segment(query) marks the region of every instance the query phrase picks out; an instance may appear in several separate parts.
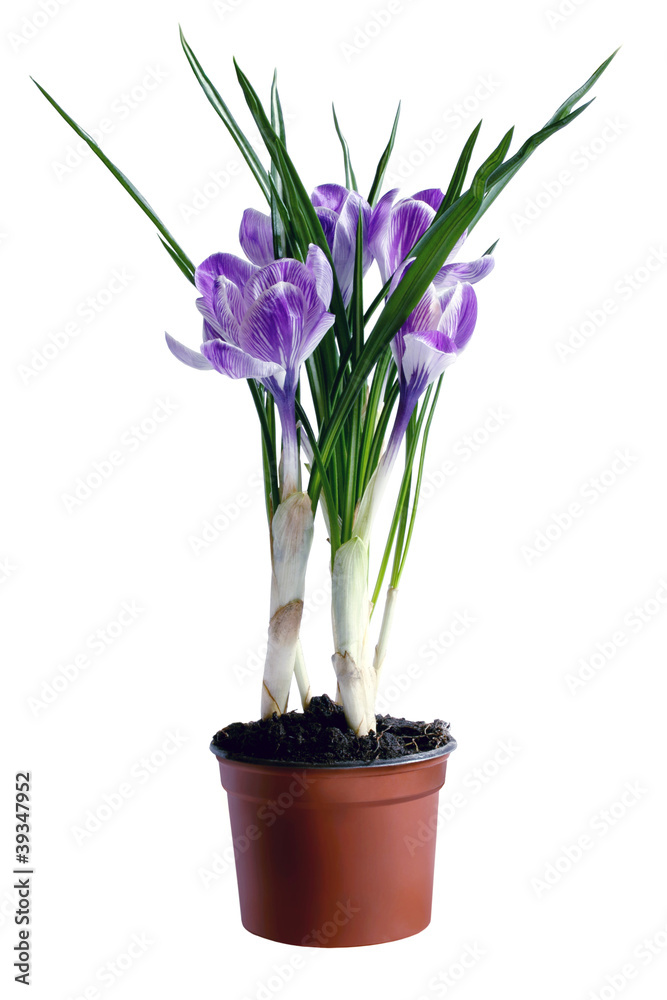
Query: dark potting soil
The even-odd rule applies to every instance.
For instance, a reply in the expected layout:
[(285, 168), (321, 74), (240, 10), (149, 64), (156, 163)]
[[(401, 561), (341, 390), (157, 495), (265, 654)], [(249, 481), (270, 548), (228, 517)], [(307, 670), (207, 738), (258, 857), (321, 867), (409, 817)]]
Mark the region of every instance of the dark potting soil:
[(213, 738), (214, 744), (231, 756), (309, 764), (333, 764), (352, 761), (363, 762), (393, 759), (442, 747), (450, 741), (449, 724), (439, 720), (430, 723), (414, 722), (388, 715), (377, 715), (376, 731), (361, 737), (355, 736), (348, 728), (342, 707), (335, 704), (328, 695), (313, 697), (306, 712), (293, 711), (283, 715), (248, 723), (235, 722), (220, 730)]

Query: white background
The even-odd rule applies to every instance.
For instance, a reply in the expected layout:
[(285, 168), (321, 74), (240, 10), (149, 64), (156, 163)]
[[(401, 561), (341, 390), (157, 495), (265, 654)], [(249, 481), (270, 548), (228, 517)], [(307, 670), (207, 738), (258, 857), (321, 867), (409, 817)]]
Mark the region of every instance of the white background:
[[(0, 976), (12, 980), (12, 793), (17, 769), (34, 773), (34, 997), (290, 997), (368, 992), (397, 997), (645, 998), (661, 997), (667, 977), (664, 828), (664, 640), (666, 627), (664, 313), (659, 297), (665, 262), (663, 40), (649, 2), (558, 1), (460, 4), (401, 0), (380, 29), (372, 19), (387, 3), (238, 0), (234, 3), (71, 0), (46, 19), (34, 0), (3, 5), (3, 291), (1, 595), (3, 661), (0, 892)], [(268, 563), (256, 420), (245, 386), (182, 367), (165, 350), (163, 331), (195, 346), (201, 333), (192, 290), (161, 249), (150, 224), (99, 163), (67, 150), (76, 138), (32, 86), (31, 73), (90, 131), (110, 120), (103, 148), (131, 176), (197, 263), (214, 250), (235, 251), (242, 208), (262, 203), (233, 143), (200, 92), (178, 44), (178, 20), (204, 65), (253, 137), (231, 62), (233, 54), (264, 96), (278, 65), (292, 152), (308, 186), (344, 178), (329, 108), (334, 98), (363, 190), (368, 189), (399, 98), (404, 110), (392, 170), (403, 165), (405, 194), (447, 183), (460, 148), (480, 115), (486, 119), (478, 149), (485, 155), (513, 122), (520, 140), (538, 127), (620, 42), (624, 48), (595, 89), (594, 106), (536, 153), (470, 237), (470, 257), (500, 237), (495, 273), (479, 287), (480, 317), (470, 349), (448, 376), (431, 440), (425, 501), (403, 583), (399, 616), (384, 685), (384, 705), (411, 718), (448, 718), (459, 742), (442, 796), (433, 923), (421, 936), (371, 950), (299, 950), (251, 937), (240, 926), (226, 804), (207, 742), (221, 724), (258, 716), (260, 663), (268, 599)], [(332, 692), (325, 550), (321, 537), (309, 577), (305, 649), (315, 690)], [(124, 460), (89, 497), (69, 509), (65, 497), (116, 449)], [(122, 784), (131, 794), (93, 834), (81, 835), (85, 823)], [(219, 534), (196, 554), (192, 542), (218, 514)], [(135, 933), (150, 942), (129, 968), (124, 957)], [(115, 637), (100, 654), (92, 645), (98, 628)], [(479, 956), (453, 987), (464, 951)], [(162, 424), (149, 423), (160, 400), (172, 410)], [(116, 295), (105, 294), (115, 270), (126, 276)], [(450, 629), (457, 614), (470, 623), (457, 638)]]

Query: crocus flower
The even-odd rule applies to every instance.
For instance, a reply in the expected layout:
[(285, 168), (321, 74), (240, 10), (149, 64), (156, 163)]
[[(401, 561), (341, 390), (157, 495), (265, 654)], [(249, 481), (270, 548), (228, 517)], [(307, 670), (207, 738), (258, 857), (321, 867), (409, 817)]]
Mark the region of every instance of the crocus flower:
[[(380, 501), (398, 453), (410, 419), (418, 400), (427, 387), (441, 375), (455, 360), (472, 336), (477, 316), (477, 302), (475, 292), (470, 283), (461, 282), (440, 289), (433, 283), (393, 339), (391, 349), (398, 370), (399, 402), (388, 444), (361, 501), (355, 523), (355, 534), (368, 541), (374, 513)], [(390, 294), (411, 262), (409, 261), (396, 274), (390, 289)]]
[(440, 289), (433, 283), (392, 341), (391, 350), (398, 369), (399, 401), (395, 422), (387, 449), (387, 461), (393, 462), (411, 415), (418, 400), (427, 387), (441, 375), (455, 360), (472, 336), (477, 316), (477, 298), (471, 283), (460, 282)]
[[(410, 197), (395, 201), (399, 189), (394, 189), (383, 196), (372, 211), (369, 236), (370, 251), (378, 262), (383, 284), (390, 280), (417, 242), (426, 232), (432, 223), (444, 197), (443, 192), (438, 189), (423, 190)], [(464, 243), (467, 236), (465, 232), (455, 246), (447, 260), (434, 279), (435, 288), (443, 289), (459, 282), (475, 283), (487, 275), (495, 265), (492, 255), (485, 255), (475, 261), (456, 263), (455, 259)]]
[[(494, 261), (490, 254), (471, 262), (459, 263), (453, 262), (467, 237), (464, 233), (416, 307), (394, 337), (391, 346), (399, 377), (399, 402), (389, 442), (360, 505), (355, 526), (361, 537), (368, 538), (373, 515), (394, 463), (411, 416), (418, 400), (429, 384), (441, 375), (466, 345), (473, 331), (477, 314), (477, 302), (472, 284), (482, 279), (493, 269)], [(372, 211), (369, 239), (371, 251), (378, 262), (383, 283), (389, 282), (388, 298), (416, 259), (408, 254), (431, 225), (444, 197), (440, 189), (428, 189), (396, 202), (397, 189), (384, 195)]]
[(305, 264), (295, 259), (285, 258), (260, 267), (229, 254), (219, 253), (210, 256), (195, 271), (195, 284), (201, 295), (196, 304), (203, 317), (203, 342), (198, 353), (167, 335), (167, 344), (174, 355), (183, 362), (198, 369), (212, 368), (232, 378), (256, 378), (273, 395), (280, 415), (283, 438), (283, 498), (298, 489), (299, 465), (295, 409), (295, 397), (301, 364), (315, 349), (336, 318), (327, 311), (333, 288), (332, 271), (324, 253), (311, 244)]
[[(360, 209), (363, 221), (363, 274), (367, 272), (373, 261), (368, 242), (371, 214), (371, 207), (358, 193), (336, 184), (324, 184), (315, 188), (310, 197), (321, 224), (331, 255), (344, 303), (348, 305), (352, 294), (357, 231)], [(274, 260), (273, 234), (270, 216), (253, 209), (246, 209), (243, 215), (239, 235), (241, 245), (247, 257), (256, 265), (266, 265)]]

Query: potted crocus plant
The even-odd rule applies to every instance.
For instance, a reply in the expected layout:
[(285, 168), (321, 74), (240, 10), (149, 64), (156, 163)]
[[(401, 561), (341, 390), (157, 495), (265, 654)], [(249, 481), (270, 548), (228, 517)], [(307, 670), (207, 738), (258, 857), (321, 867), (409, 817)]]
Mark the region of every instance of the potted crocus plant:
[[(477, 321), (479, 284), (494, 268), (493, 247), (478, 255), (466, 253), (477, 222), (538, 146), (577, 117), (588, 105), (580, 103), (614, 56), (608, 59), (510, 156), (512, 130), (472, 169), (480, 125), (468, 137), (447, 184), (408, 195), (381, 191), (398, 124), (398, 114), (366, 197), (362, 194), (334, 111), (334, 123), (342, 145), (345, 183), (322, 183), (309, 196), (288, 152), (275, 76), (267, 111), (238, 65), (235, 72), (266, 149), (267, 166), (250, 143), (182, 35), (184, 52), (211, 105), (232, 136), (257, 181), (266, 210), (247, 208), (241, 216), (239, 237), (243, 255), (217, 251), (196, 267), (132, 183), (40, 86), (41, 92), (112, 172), (156, 226), (163, 245), (185, 278), (195, 285), (203, 338), (196, 344), (195, 327), (179, 341), (167, 333), (167, 345), (175, 357), (192, 368), (247, 381), (260, 426), (271, 574), (268, 638), (259, 721), (229, 724), (216, 734), (211, 745), (229, 801), (243, 924), (250, 932), (275, 940), (305, 946), (350, 946), (392, 941), (421, 931), (430, 921), (438, 794), (455, 741), (444, 721), (418, 722), (375, 714), (375, 698), (396, 618), (400, 579), (413, 535), (427, 442), (445, 373), (469, 342)], [(322, 640), (322, 655), (333, 662), (331, 695), (313, 696), (299, 638), (307, 568), (315, 530), (326, 531), (330, 552), (332, 637)], [(376, 511), (385, 500), (394, 507), (387, 538), (373, 536)], [(365, 278), (372, 271), (380, 289), (371, 302), (364, 301)], [(368, 553), (379, 542), (379, 574), (371, 580)], [(288, 711), (291, 688), (298, 688), (302, 711)]]

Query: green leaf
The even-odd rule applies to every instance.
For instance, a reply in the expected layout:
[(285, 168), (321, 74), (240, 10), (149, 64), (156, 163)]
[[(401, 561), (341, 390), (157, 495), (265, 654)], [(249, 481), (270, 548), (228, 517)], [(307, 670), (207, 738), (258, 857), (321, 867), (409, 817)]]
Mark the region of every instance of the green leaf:
[(391, 586), (398, 587), (413, 534), (420, 495), (428, 439), (435, 410), (441, 389), (444, 373), (439, 378), (423, 433), (421, 451), (408, 532), (399, 562), (395, 562), (391, 580)]
[(332, 104), (333, 117), (336, 131), (342, 147), (344, 160), (345, 178), (345, 186), (350, 190), (358, 191), (356, 178), (352, 167), (348, 143), (345, 139), (340, 129), (334, 105)]
[(357, 495), (362, 497), (374, 468), (369, 462), (373, 440), (378, 420), (378, 410), (388, 368), (392, 361), (391, 353), (388, 349), (375, 366), (369, 393), (364, 412), (362, 439), (358, 468)]
[[(280, 494), (278, 480), (276, 460), (276, 445), (263, 404), (262, 396), (263, 388), (254, 379), (248, 378), (247, 383), (260, 421), (266, 465), (268, 471), (269, 483), (265, 483), (272, 501), (272, 508), (275, 512), (280, 502)], [(267, 501), (267, 513), (268, 511), (268, 499)]]
[[(469, 190), (432, 223), (427, 231), (411, 250), (409, 256), (417, 258), (398, 285), (381, 314), (367, 342), (362, 356), (367, 351), (366, 364), (372, 364), (417, 304), (461, 236), (482, 200), (487, 180), (507, 152), (512, 136), (511, 128), (498, 145), (477, 170)], [(372, 368), (368, 368), (364, 373), (364, 379)]]
[(547, 123), (547, 126), (561, 120), (568, 115), (578, 102), (587, 94), (609, 65), (620, 49), (620, 45), (594, 72), (583, 85), (574, 92), (557, 110), (552, 117)]
[(531, 136), (511, 158), (497, 167), (490, 177), (484, 199), (475, 218), (471, 223), (469, 229), (473, 228), (495, 199), (511, 179), (519, 170), (538, 146), (552, 135), (569, 124), (585, 110), (593, 102), (588, 102), (565, 118), (547, 126)]
[(370, 205), (374, 206), (378, 199), (382, 186), (387, 168), (394, 146), (401, 109), (400, 101), (395, 116), (389, 141), (380, 159), (371, 188), (368, 199)]
[[(335, 552), (340, 546), (341, 541), (336, 502), (327, 473), (319, 449), (316, 436), (301, 403), (297, 401), (296, 406), (296, 412), (299, 420), (309, 440), (313, 453), (314, 464), (319, 468), (329, 520), (332, 565)], [(313, 513), (316, 508), (316, 503), (313, 503)]]
[(387, 385), (384, 395), (383, 406), (374, 433), (371, 427), (368, 428), (372, 438), (364, 479), (363, 488), (360, 492), (362, 496), (379, 462), (382, 453), (383, 445), (387, 435), (390, 418), (399, 395), (399, 386), (397, 378), (393, 383)]
[(358, 222), (356, 234), (355, 255), (353, 286), (351, 301), (351, 311), (353, 342), (353, 350), (352, 361), (353, 365), (363, 346), (364, 336), (363, 284), (363, 266), (364, 226), (363, 213), (360, 205), (358, 216)]
[(514, 130), (512, 126), (507, 132), (498, 145), (478, 169), (475, 174), (471, 186), (471, 190), (474, 196), (481, 201), (486, 190), (487, 183), (489, 179), (498, 166), (502, 164), (511, 144)]
[(436, 219), (441, 215), (454, 203), (461, 193), (474, 147), (482, 125), (481, 119), (467, 140), (461, 153), (449, 185), (442, 202), (436, 214)]
[[(354, 369), (320, 438), (320, 447), (325, 463), (329, 460), (352, 404), (377, 360), (397, 330), (415, 306), (460, 236), (473, 227), (502, 189), (526, 161), (536, 147), (548, 137), (574, 120), (589, 104), (571, 112), (573, 106), (591, 87), (612, 60), (614, 52), (578, 90), (565, 101), (543, 129), (529, 138), (514, 156), (504, 162), (512, 137), (512, 130), (508, 131), (499, 145), (477, 170), (470, 188), (445, 209), (411, 251), (410, 255), (416, 258), (382, 312), (369, 337)], [(315, 495), (318, 487), (316, 478), (311, 485)]]
[[(269, 177), (271, 192), (271, 214), (274, 257), (279, 259), (287, 255), (287, 242), (286, 235), (289, 228), (289, 218), (282, 201), (282, 185), (275, 165), (272, 161)], [(283, 113), (277, 86), (277, 71), (274, 71), (271, 92), (271, 124), (281, 137), (281, 141), (285, 144), (286, 138)]]
[(179, 27), (180, 38), (183, 49), (197, 79), (211, 105), (225, 125), (257, 181), (266, 199), (270, 204), (270, 189), (268, 175), (254, 149), (238, 125), (226, 104), (204, 71), (185, 38), (183, 32)]
[(194, 284), (194, 271), (191, 270), (191, 266), (183, 260), (181, 258), (172, 248), (159, 232), (158, 237), (163, 246), (184, 276)]
[(380, 305), (388, 293), (391, 283), (391, 279), (389, 279), (375, 297), (366, 311), (364, 319), (365, 323), (367, 324), (379, 305)]
[(340, 350), (344, 350), (350, 337), (347, 315), (333, 265), (331, 254), (319, 218), (296, 169), (279, 137), (273, 129), (254, 89), (238, 64), (234, 61), (237, 76), (249, 108), (272, 160), (276, 163), (292, 218), (302, 230), (306, 232), (308, 241), (316, 244), (322, 249), (330, 263), (334, 274), (334, 289), (331, 307), (336, 316), (335, 330)]
[[(361, 428), (362, 394), (359, 394), (353, 405), (345, 437), (348, 443), (348, 459), (344, 469), (344, 479), (339, 488), (339, 495), (343, 494), (342, 541), (347, 541), (351, 534), (358, 495), (357, 488), (361, 440)], [(356, 237), (354, 278), (350, 312), (352, 320), (352, 342), (353, 346), (352, 365), (363, 347), (364, 326), (363, 321), (363, 251), (364, 231), (363, 214), (360, 205)]]
[(52, 96), (35, 80), (31, 77), (38, 89), (52, 106), (103, 163), (153, 223), (163, 239), (162, 241), (181, 270), (193, 284), (195, 268), (193, 264), (143, 196), (120, 169), (114, 165), (91, 136), (82, 129), (58, 104)]
[(587, 81), (565, 100), (542, 128), (528, 138), (514, 156), (497, 168), (496, 172), (490, 178), (484, 203), (470, 226), (471, 230), (501, 191), (539, 145), (552, 135), (576, 119), (593, 101), (589, 101), (574, 111), (575, 106), (590, 90), (620, 50), (616, 49), (594, 72)]
[(434, 388), (432, 383), (426, 391), (417, 417), (413, 425), (414, 431), (409, 441), (406, 438), (406, 454), (404, 471), (390, 528), (371, 601), (373, 608), (377, 603), (394, 541), (409, 495), (413, 464), (422, 426), (428, 409), (428, 404)]
[(286, 136), (283, 112), (277, 86), (277, 70), (275, 70), (272, 82), (271, 93), (271, 124), (284, 145), (286, 145)]

